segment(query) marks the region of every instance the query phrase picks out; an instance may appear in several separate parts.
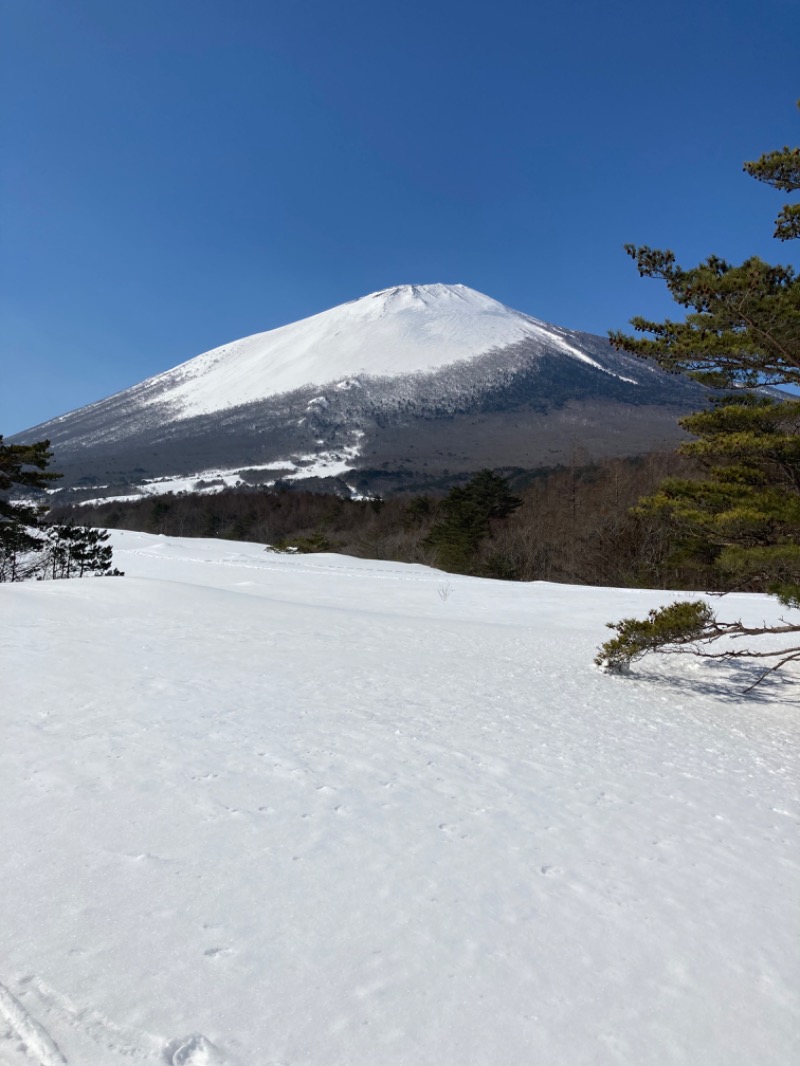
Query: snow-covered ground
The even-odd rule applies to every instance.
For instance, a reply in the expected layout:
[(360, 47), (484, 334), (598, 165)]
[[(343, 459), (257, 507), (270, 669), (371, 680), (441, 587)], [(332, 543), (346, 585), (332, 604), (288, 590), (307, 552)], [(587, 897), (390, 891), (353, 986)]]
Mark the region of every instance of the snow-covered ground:
[[(0, 751), (3, 882), (0, 894), (0, 1061), (6, 1066), (116, 1066), (147, 1063), (302, 1066), (779, 1066), (800, 1061), (800, 855), (797, 828), (800, 677), (774, 677), (746, 698), (747, 670), (675, 658), (642, 664), (632, 679), (612, 679), (591, 667), (604, 622), (665, 602), (666, 594), (479, 581), (412, 566), (328, 556), (280, 557), (253, 545), (115, 533), (116, 559), (126, 578), (0, 586), (3, 742)], [(775, 617), (770, 601), (744, 595), (722, 601), (722, 616)]]

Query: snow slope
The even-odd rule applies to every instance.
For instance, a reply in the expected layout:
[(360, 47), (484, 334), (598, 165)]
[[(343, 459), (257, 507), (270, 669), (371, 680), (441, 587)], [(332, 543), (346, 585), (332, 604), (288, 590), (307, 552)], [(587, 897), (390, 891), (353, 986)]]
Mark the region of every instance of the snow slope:
[[(669, 594), (479, 581), (412, 566), (328, 556), (280, 557), (253, 545), (115, 533), (116, 559), (126, 578), (0, 586), (0, 642), (4, 687), (0, 787), (4, 872), (0, 906), (0, 1061), (6, 1066), (109, 1066), (167, 1062), (179, 1066), (551, 1066), (787, 1066), (800, 1058), (798, 780), (800, 677), (776, 678), (744, 698), (747, 672), (680, 659), (645, 664), (631, 680), (607, 678), (590, 665), (605, 622), (665, 601)], [(775, 613), (767, 599), (741, 596), (723, 601), (720, 613), (758, 619)]]
[(605, 371), (604, 367), (569, 343), (559, 329), (514, 310), (464, 285), (404, 285), (380, 291), (289, 325), (232, 342), (198, 356), (135, 387), (145, 404), (171, 404), (171, 417), (178, 419), (213, 413), (314, 384), (338, 383), (346, 389), (359, 374), (391, 377), (437, 369), (531, 337), (553, 344), (564, 354)]

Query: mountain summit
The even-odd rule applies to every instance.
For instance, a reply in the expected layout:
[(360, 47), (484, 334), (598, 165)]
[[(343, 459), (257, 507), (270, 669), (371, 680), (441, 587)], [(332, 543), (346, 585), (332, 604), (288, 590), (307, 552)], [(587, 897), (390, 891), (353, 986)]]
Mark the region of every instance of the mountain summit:
[(302, 320), (223, 345), (115, 395), (14, 436), (14, 442), (50, 438), (65, 487), (109, 485), (117, 492), (192, 488), (198, 480), (219, 484), (344, 476), (371, 490), (446, 478), (485, 466), (526, 468), (557, 464), (578, 447), (593, 455), (635, 453), (673, 444), (677, 436), (676, 417), (704, 403), (706, 393), (696, 384), (614, 351), (605, 339), (555, 326), (517, 311), (463, 285), (430, 284), (390, 287)]
[(464, 285), (404, 285), (376, 292), (289, 325), (234, 341), (198, 356), (127, 391), (140, 396), (143, 407), (160, 407), (172, 420), (211, 414), (311, 386), (360, 375), (394, 377), (431, 371), (530, 339), (551, 344), (569, 356), (590, 361), (587, 356), (570, 345), (556, 328), (514, 310)]

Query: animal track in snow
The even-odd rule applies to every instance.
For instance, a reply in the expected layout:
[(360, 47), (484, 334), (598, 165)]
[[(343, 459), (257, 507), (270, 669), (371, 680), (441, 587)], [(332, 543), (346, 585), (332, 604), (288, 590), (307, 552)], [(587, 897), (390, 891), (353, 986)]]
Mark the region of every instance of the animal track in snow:
[(11, 1029), (42, 1066), (58, 1066), (67, 1062), (60, 1050), (47, 1032), (27, 1011), (18, 1000), (4, 985), (0, 984), (0, 1014), (4, 1017)]

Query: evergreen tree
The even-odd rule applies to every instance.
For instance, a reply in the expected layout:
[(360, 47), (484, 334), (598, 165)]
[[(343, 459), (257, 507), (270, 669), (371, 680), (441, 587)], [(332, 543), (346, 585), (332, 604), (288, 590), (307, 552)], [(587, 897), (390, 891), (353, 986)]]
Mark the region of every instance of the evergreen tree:
[(53, 453), (49, 452), (49, 441), (42, 441), (29, 445), (5, 445), (0, 434), (0, 581), (15, 581), (31, 575), (37, 564), (34, 553), (42, 547), (42, 539), (38, 529), (40, 520), (47, 507), (17, 497), (20, 490), (39, 493), (61, 475), (46, 470)]
[(107, 532), (71, 523), (59, 525), (43, 525), (43, 519), (48, 509), (46, 504), (39, 504), (18, 496), (20, 492), (40, 492), (62, 475), (46, 470), (52, 456), (47, 440), (28, 445), (4, 445), (0, 435), (0, 581), (17, 581), (32, 577), (57, 579), (93, 575), (121, 575), (120, 571), (112, 568), (112, 550)]
[(682, 446), (682, 451), (697, 458), (707, 469), (706, 480), (667, 479), (654, 495), (640, 502), (639, 513), (666, 517), (671, 524), (676, 550), (685, 562), (696, 558), (704, 567), (710, 563), (719, 575), (719, 587), (771, 592), (787, 606), (800, 606), (800, 400), (778, 401), (762, 395), (751, 393), (719, 399), (711, 409), (681, 419), (681, 424), (698, 438)]
[(485, 469), (474, 476), (466, 486), (453, 488), (441, 504), (441, 516), (434, 524), (424, 542), (435, 551), (437, 564), (445, 570), (458, 573), (477, 573), (477, 555), (481, 545), (490, 532), (492, 521), (508, 517), (521, 504), (521, 500), (510, 492), (507, 480)]
[[(630, 321), (637, 333), (651, 335), (639, 338), (616, 331), (609, 334), (616, 347), (654, 360), (667, 370), (686, 372), (709, 385), (800, 385), (800, 279), (790, 266), (773, 266), (754, 256), (736, 267), (713, 255), (696, 267), (684, 269), (676, 264), (674, 253), (626, 244), (626, 251), (636, 262), (641, 276), (663, 280), (676, 303), (690, 310), (683, 321), (656, 323), (638, 316)], [(800, 191), (800, 148), (785, 147), (743, 165), (746, 173), (784, 192)], [(800, 237), (800, 204), (786, 205), (777, 218), (775, 236), (782, 240)]]
[[(697, 438), (681, 447), (707, 468), (703, 481), (668, 479), (655, 495), (642, 501), (639, 511), (668, 517), (674, 532), (676, 552), (713, 566), (723, 587), (770, 591), (788, 608), (800, 608), (800, 400), (738, 391), (717, 401), (712, 408), (680, 421)], [(628, 245), (625, 250), (636, 260), (641, 275), (663, 279), (676, 302), (689, 310), (684, 321), (656, 323), (638, 317), (631, 321), (639, 337), (612, 332), (611, 341), (619, 348), (654, 360), (668, 370), (686, 372), (706, 383), (723, 386), (800, 385), (800, 280), (791, 267), (772, 266), (754, 257), (735, 267), (714, 256), (687, 271), (677, 265), (672, 252)], [(762, 651), (754, 647), (718, 652), (704, 650), (722, 636), (754, 637), (769, 633), (800, 634), (800, 623), (751, 629), (737, 623), (719, 623), (707, 604), (683, 603), (651, 612), (646, 620), (627, 619), (610, 625), (617, 635), (603, 645), (595, 662), (612, 670), (624, 669), (648, 650), (690, 650), (715, 658), (762, 658), (772, 660), (771, 670), (800, 657), (800, 646)], [(784, 192), (800, 191), (800, 149), (785, 147), (744, 165), (748, 174)], [(777, 218), (775, 236), (783, 241), (800, 235), (800, 205), (786, 205)]]
[(122, 576), (120, 571), (112, 567), (113, 551), (108, 541), (111, 535), (103, 530), (70, 523), (46, 526), (47, 552), (41, 567), (42, 576), (48, 576), (52, 579), (80, 578), (90, 574), (97, 576)]

